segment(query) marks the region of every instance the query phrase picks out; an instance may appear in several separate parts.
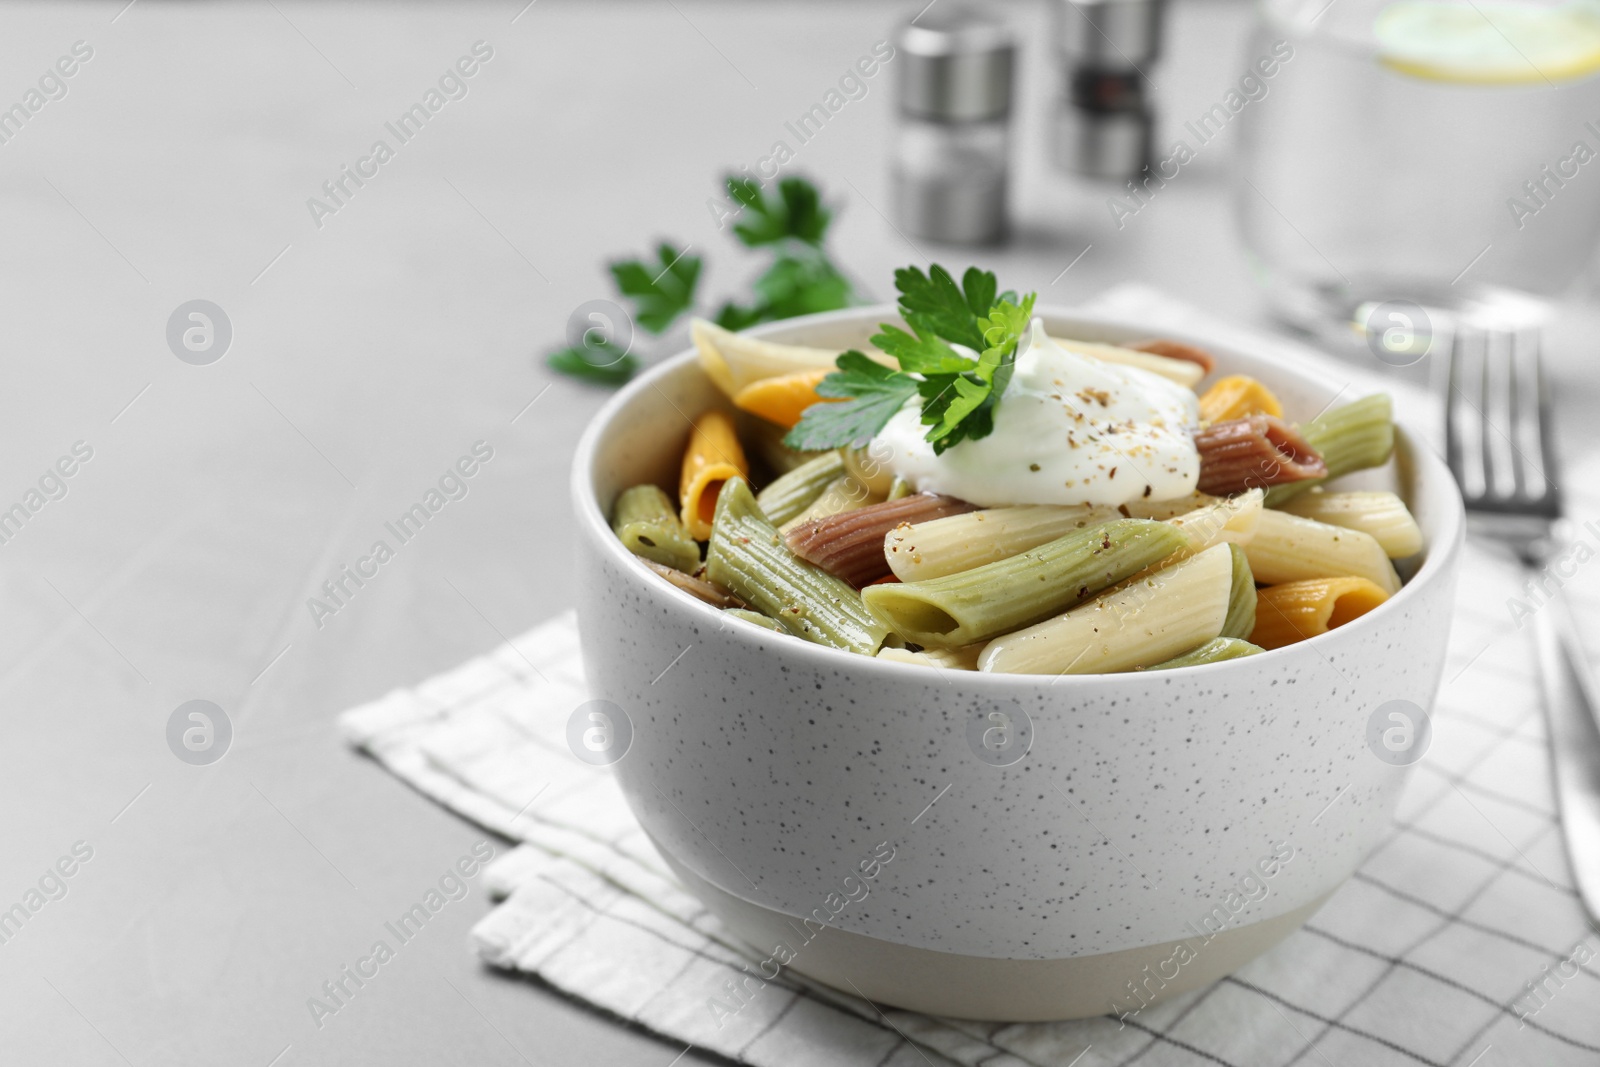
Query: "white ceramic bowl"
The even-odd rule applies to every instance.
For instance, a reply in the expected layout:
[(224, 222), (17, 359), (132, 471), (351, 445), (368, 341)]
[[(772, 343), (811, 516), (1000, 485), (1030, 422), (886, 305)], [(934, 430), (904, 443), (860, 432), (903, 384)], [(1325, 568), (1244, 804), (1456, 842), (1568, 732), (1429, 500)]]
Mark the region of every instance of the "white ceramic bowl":
[[(674, 488), (689, 417), (723, 400), (688, 352), (633, 381), (594, 418), (577, 451), (573, 483), (580, 549), (582, 647), (593, 694), (623, 708), (633, 724), (631, 748), (614, 769), (638, 819), (685, 884), (731, 927), (775, 962), (877, 1001), (963, 1018), (1026, 1020), (1124, 1012), (1217, 979), (1288, 934), (1352, 873), (1387, 828), (1406, 770), (1376, 756), (1368, 741), (1375, 710), (1394, 699), (1431, 709), (1444, 661), (1463, 523), (1461, 499), (1445, 466), (1403, 426), (1389, 477), (1410, 503), (1427, 539), (1424, 561), (1404, 589), (1375, 611), (1317, 639), (1244, 659), (1184, 670), (1054, 678), (938, 671), (851, 655), (732, 620), (664, 583), (619, 545), (605, 519), (617, 491), (644, 481)], [(1310, 417), (1333, 399), (1341, 384), (1191, 335), (1219, 357), (1219, 373), (1251, 373), (1274, 388), (1291, 416)], [(858, 347), (894, 310), (881, 306), (796, 319), (752, 331), (776, 341)], [(1022, 761), (999, 768), (977, 758), (967, 740), (969, 724), (995, 710), (1032, 725), (1032, 744)], [(1150, 335), (1147, 326), (1042, 310), (1052, 333), (1111, 342)]]

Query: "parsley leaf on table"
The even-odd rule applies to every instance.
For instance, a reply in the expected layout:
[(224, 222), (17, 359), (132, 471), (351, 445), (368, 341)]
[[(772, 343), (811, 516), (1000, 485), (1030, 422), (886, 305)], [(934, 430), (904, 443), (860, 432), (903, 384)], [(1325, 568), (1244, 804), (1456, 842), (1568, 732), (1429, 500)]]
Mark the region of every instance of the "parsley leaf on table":
[(588, 347), (569, 347), (550, 354), (546, 361), (551, 368), (575, 377), (606, 385), (619, 385), (629, 380), (638, 368), (639, 362), (636, 356), (608, 341), (596, 338), (591, 340)]
[(747, 307), (730, 301), (722, 306), (716, 317), (717, 324), (734, 331), (759, 323), (778, 320), (850, 306), (854, 301), (854, 291), (849, 281), (821, 254), (808, 251), (802, 254), (781, 254), (752, 285), (758, 299)]
[(666, 242), (657, 247), (657, 262), (629, 260), (612, 263), (610, 269), (621, 295), (632, 298), (636, 306), (635, 321), (652, 333), (660, 334), (681, 314), (691, 309), (702, 263), (700, 258), (677, 250)]
[(729, 195), (744, 207), (740, 221), (735, 224), (734, 232), (741, 242), (750, 247), (772, 244), (791, 238), (814, 247), (820, 247), (832, 216), (823, 204), (817, 188), (805, 179), (793, 177), (780, 181), (776, 197), (767, 197), (754, 179), (731, 176), (725, 180)]
[[(712, 208), (720, 229), (725, 217), (736, 216), (733, 233), (743, 247), (768, 250), (773, 258), (752, 284), (753, 300), (748, 305), (727, 300), (715, 314), (716, 323), (735, 332), (760, 323), (847, 307), (860, 301), (851, 280), (830, 260), (823, 243), (832, 217), (817, 187), (802, 177), (784, 178), (769, 194), (755, 178), (729, 174), (724, 180), (731, 209)], [(620, 294), (633, 302), (633, 320), (650, 333), (660, 335), (685, 313), (693, 310), (703, 261), (663, 242), (651, 256), (611, 263), (609, 267)], [(616, 358), (591, 346), (586, 349), (570, 348), (551, 354), (546, 360), (553, 369), (605, 385), (620, 385), (639, 368), (637, 357)]]

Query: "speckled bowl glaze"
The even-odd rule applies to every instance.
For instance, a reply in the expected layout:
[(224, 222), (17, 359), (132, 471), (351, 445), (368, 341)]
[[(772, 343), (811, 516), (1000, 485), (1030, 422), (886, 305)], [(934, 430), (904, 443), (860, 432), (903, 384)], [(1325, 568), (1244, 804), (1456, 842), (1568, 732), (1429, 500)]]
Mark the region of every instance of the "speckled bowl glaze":
[[(632, 746), (614, 769), (638, 820), (688, 887), (766, 957), (757, 970), (769, 977), (780, 964), (873, 1000), (956, 1017), (1017, 1020), (1128, 1013), (1226, 974), (1288, 934), (1347, 877), (1386, 831), (1406, 770), (1376, 756), (1368, 740), (1376, 709), (1396, 699), (1431, 708), (1444, 661), (1463, 522), (1460, 498), (1442, 461), (1402, 427), (1391, 469), (1363, 476), (1367, 484), (1392, 484), (1410, 501), (1428, 545), (1410, 582), (1381, 608), (1323, 637), (1242, 660), (1162, 672), (1052, 678), (941, 671), (848, 655), (731, 619), (660, 581), (614, 539), (605, 517), (617, 491), (644, 481), (673, 487), (690, 416), (724, 401), (687, 352), (632, 382), (597, 415), (577, 450), (573, 484), (580, 542), (580, 632), (592, 695), (616, 703), (632, 720)], [(1322, 411), (1343, 384), (1189, 335), (1219, 356), (1219, 373), (1250, 373), (1268, 383), (1297, 417)], [(894, 311), (883, 306), (793, 320), (754, 331), (775, 341), (858, 347)], [(978, 759), (968, 741), (969, 725), (997, 711), (1033, 728), (1023, 759), (1003, 768)], [(1138, 324), (1043, 310), (1052, 333), (1116, 342), (1150, 334)]]

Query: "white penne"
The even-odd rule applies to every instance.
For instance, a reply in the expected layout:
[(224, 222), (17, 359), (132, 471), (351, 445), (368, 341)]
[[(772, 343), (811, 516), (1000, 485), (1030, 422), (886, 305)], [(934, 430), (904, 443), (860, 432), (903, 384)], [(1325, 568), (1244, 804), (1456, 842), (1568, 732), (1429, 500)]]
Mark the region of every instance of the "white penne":
[(1166, 520), (1172, 525), (1180, 527), (1189, 539), (1191, 551), (1197, 553), (1218, 544), (1229, 543), (1247, 545), (1255, 536), (1264, 508), (1264, 492), (1260, 489), (1253, 489), (1236, 496), (1217, 499), (1196, 509)]
[[(834, 369), (840, 351), (836, 350), (778, 343), (734, 333), (707, 320), (696, 318), (691, 321), (691, 337), (697, 349), (703, 369), (716, 385), (731, 398), (753, 382), (807, 370)], [(894, 360), (875, 349), (866, 349), (869, 358), (893, 366)]]
[(1109, 673), (1162, 663), (1218, 637), (1225, 621), (1232, 584), (1232, 555), (1227, 545), (1219, 544), (1175, 565), (1148, 574), (1061, 615), (990, 641), (979, 657), (980, 671), (1037, 674), (1076, 674)]
[(1370, 534), (1301, 517), (1272, 509), (1264, 509), (1260, 514), (1255, 536), (1243, 547), (1257, 582), (1266, 585), (1313, 579), (1353, 576), (1369, 579), (1390, 596), (1400, 589), (1400, 580), (1384, 549)]
[(845, 470), (875, 494), (886, 497), (893, 486), (895, 475), (888, 465), (888, 461), (892, 456), (892, 449), (876, 441), (861, 449), (841, 449), (840, 453), (843, 460)]
[(899, 527), (885, 535), (885, 554), (892, 572), (905, 583), (949, 575), (1007, 558), (1089, 526), (1123, 517), (1114, 507), (1031, 505), (986, 509)]
[(876, 658), (936, 668), (956, 670), (976, 670), (979, 655), (983, 647), (980, 643), (952, 649), (930, 648), (917, 652), (901, 648), (885, 648), (879, 651)]
[(1184, 559), (1188, 559), (1210, 548), (1231, 543), (1243, 546), (1254, 538), (1264, 506), (1264, 492), (1258, 488), (1232, 497), (1216, 497), (1196, 492), (1191, 498), (1181, 498), (1184, 502), (1207, 501), (1196, 508), (1170, 517), (1163, 517), (1161, 505), (1145, 506), (1153, 514), (1133, 516), (1156, 518), (1182, 530), (1190, 542), (1170, 557), (1135, 575), (1107, 591), (1114, 593)]
[(1226, 499), (1197, 491), (1186, 496), (1160, 501), (1137, 500), (1121, 505), (1129, 517), (1153, 519), (1164, 521)]
[(1107, 344), (1065, 338), (1051, 337), (1053, 341), (1069, 351), (1107, 362), (1136, 367), (1156, 374), (1191, 389), (1195, 387), (1205, 375), (1205, 369), (1195, 362), (1173, 358)]
[(1412, 556), (1423, 548), (1423, 540), (1420, 528), (1404, 502), (1393, 492), (1379, 491), (1324, 492), (1314, 490), (1285, 503), (1282, 510), (1301, 517), (1367, 533), (1376, 539), (1392, 560)]
[(752, 382), (795, 372), (833, 367), (839, 353), (831, 350), (775, 343), (736, 334), (704, 319), (696, 318), (691, 321), (691, 335), (706, 373), (723, 392), (732, 397)]

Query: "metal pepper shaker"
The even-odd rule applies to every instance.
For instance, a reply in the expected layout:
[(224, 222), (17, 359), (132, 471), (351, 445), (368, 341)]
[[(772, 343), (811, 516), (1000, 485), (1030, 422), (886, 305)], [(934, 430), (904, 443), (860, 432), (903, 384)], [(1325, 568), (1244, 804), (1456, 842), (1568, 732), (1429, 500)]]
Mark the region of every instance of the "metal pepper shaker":
[(1147, 69), (1160, 57), (1164, 0), (1055, 0), (1056, 44), (1063, 70), (1063, 86), (1058, 100), (1055, 122), (1055, 159), (1063, 169), (1088, 177), (1117, 180), (1137, 177), (1150, 162), (1154, 114)]
[(997, 242), (1005, 236), (1015, 42), (1008, 26), (985, 11), (951, 4), (929, 9), (901, 27), (897, 36), (899, 125), (894, 142), (892, 167), (893, 213), (898, 223), (909, 235), (943, 243), (980, 244)]

